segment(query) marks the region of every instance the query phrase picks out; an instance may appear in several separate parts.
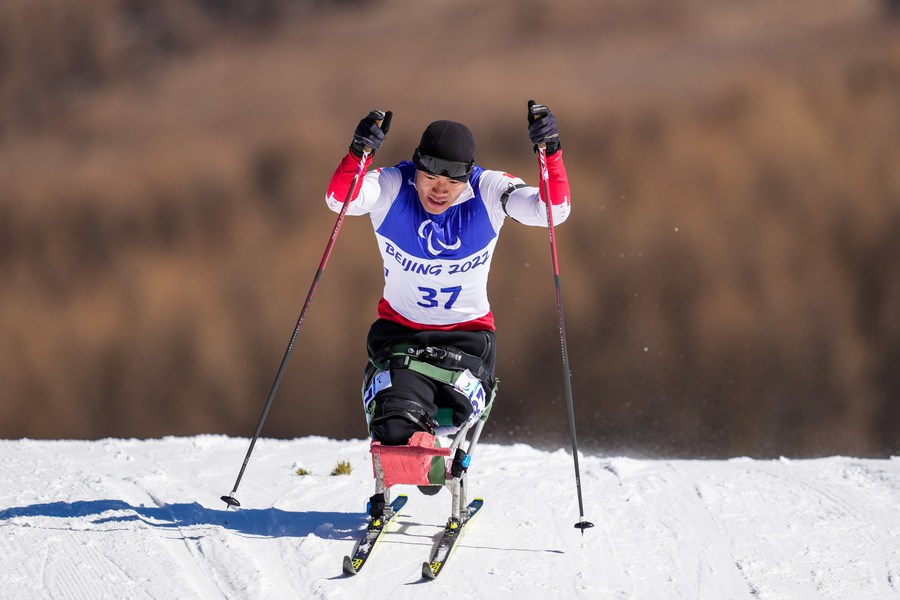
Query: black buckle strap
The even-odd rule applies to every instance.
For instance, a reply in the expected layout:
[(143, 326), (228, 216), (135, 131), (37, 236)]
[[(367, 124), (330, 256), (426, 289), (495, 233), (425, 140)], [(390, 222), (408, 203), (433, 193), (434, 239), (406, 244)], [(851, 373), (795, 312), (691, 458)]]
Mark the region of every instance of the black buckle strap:
[(406, 355), (429, 363), (438, 367), (454, 371), (463, 371), (467, 369), (485, 385), (486, 389), (492, 389), (494, 382), (491, 373), (483, 361), (477, 357), (463, 352), (453, 347), (427, 346), (422, 348), (410, 347), (406, 348)]
[(457, 448), (451, 467), (450, 472), (451, 476), (457, 478), (461, 477), (464, 472), (466, 472), (470, 462), (470, 458), (468, 454), (460, 448)]
[(378, 403), (375, 405), (370, 426), (389, 418), (397, 417), (401, 417), (419, 426), (421, 430), (426, 431), (432, 435), (435, 433), (437, 424), (427, 413), (421, 405), (415, 402), (401, 399), (391, 398), (388, 402)]
[(372, 519), (380, 519), (384, 514), (386, 503), (384, 493), (377, 493), (371, 497), (369, 501), (369, 513)]

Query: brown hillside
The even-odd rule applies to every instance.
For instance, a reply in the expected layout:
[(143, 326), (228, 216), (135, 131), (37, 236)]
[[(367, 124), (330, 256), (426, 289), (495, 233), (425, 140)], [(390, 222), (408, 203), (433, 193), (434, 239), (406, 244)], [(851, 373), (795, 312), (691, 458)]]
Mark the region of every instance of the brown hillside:
[[(251, 434), (335, 220), (323, 203), (324, 188), (358, 121), (372, 106), (394, 110), (394, 124), (376, 165), (407, 159), (427, 121), (450, 117), (470, 124), (479, 142), (479, 164), (538, 180), (526, 132), (525, 103), (530, 97), (549, 104), (558, 118), (575, 201), (573, 218), (559, 229), (560, 258), (580, 441), (588, 449), (688, 455), (885, 455), (900, 452), (900, 44), (889, 2), (840, 0), (726, 2), (646, 0), (446, 2), (354, 1), (8, 0), (0, 12), (0, 437), (78, 437)], [(380, 267), (367, 219), (347, 219), (311, 308), (264, 432), (266, 436), (365, 436), (359, 393), (365, 334), (380, 294)], [(547, 231), (510, 224), (503, 229), (490, 284), (500, 346), (501, 396), (485, 435), (490, 440), (561, 444), (567, 435)]]

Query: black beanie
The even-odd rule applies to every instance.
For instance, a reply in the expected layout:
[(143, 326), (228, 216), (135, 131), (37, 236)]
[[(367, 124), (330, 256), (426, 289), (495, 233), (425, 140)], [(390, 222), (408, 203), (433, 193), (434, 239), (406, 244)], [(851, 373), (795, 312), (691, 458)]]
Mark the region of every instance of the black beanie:
[[(432, 172), (437, 175), (447, 175), (453, 179), (465, 181), (471, 172), (475, 159), (475, 139), (469, 128), (458, 122), (446, 120), (441, 120), (430, 123), (423, 133), (420, 142), (413, 159), (418, 169)], [(422, 163), (420, 156), (436, 158), (453, 163), (463, 163), (458, 167), (465, 168), (465, 176), (458, 172), (452, 174), (443, 172), (435, 172)]]

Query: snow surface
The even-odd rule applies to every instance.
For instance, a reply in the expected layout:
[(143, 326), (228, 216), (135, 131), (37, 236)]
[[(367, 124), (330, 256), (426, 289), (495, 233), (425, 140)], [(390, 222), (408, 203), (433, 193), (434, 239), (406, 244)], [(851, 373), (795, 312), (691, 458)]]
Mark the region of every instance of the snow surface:
[[(364, 505), (373, 488), (367, 441), (325, 439), (259, 440), (237, 495), (244, 508), (227, 511), (219, 497), (230, 492), (247, 449), (248, 440), (216, 436), (151, 440), (50, 441), (0, 440), (0, 598), (294, 598), (365, 599), (444, 598), (589, 599), (900, 598), (900, 460), (833, 457), (813, 460), (651, 460), (590, 456), (580, 458), (587, 518), (597, 525), (583, 534), (573, 527), (578, 515), (571, 456), (564, 451), (544, 452), (525, 445), (480, 445), (473, 458), (469, 489), (487, 502), (436, 581), (421, 580), (421, 568), (450, 510), (449, 492), (426, 498), (409, 485), (392, 488), (411, 499), (362, 572), (353, 578), (341, 575), (341, 558), (352, 551), (355, 533), (364, 525)], [(351, 475), (329, 475), (339, 460), (351, 461)], [(298, 466), (313, 474), (297, 476)]]

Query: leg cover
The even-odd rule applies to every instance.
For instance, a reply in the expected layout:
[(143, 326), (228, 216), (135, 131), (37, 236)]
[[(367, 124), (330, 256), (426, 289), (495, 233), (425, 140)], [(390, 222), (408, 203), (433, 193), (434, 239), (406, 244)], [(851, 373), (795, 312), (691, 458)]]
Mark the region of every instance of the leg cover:
[[(377, 441), (372, 440), (370, 449), (372, 454), (373, 466), (377, 478), (377, 469), (374, 461), (379, 461), (383, 475), (385, 488), (398, 484), (421, 485), (443, 485), (443, 478), (439, 481), (433, 481), (438, 475), (446, 476), (445, 458), (450, 455), (450, 448), (435, 448), (435, 436), (425, 432), (416, 432), (409, 440), (409, 445), (401, 446), (386, 446)], [(439, 462), (439, 466), (435, 464), (435, 458)], [(430, 478), (428, 472), (434, 470)]]

